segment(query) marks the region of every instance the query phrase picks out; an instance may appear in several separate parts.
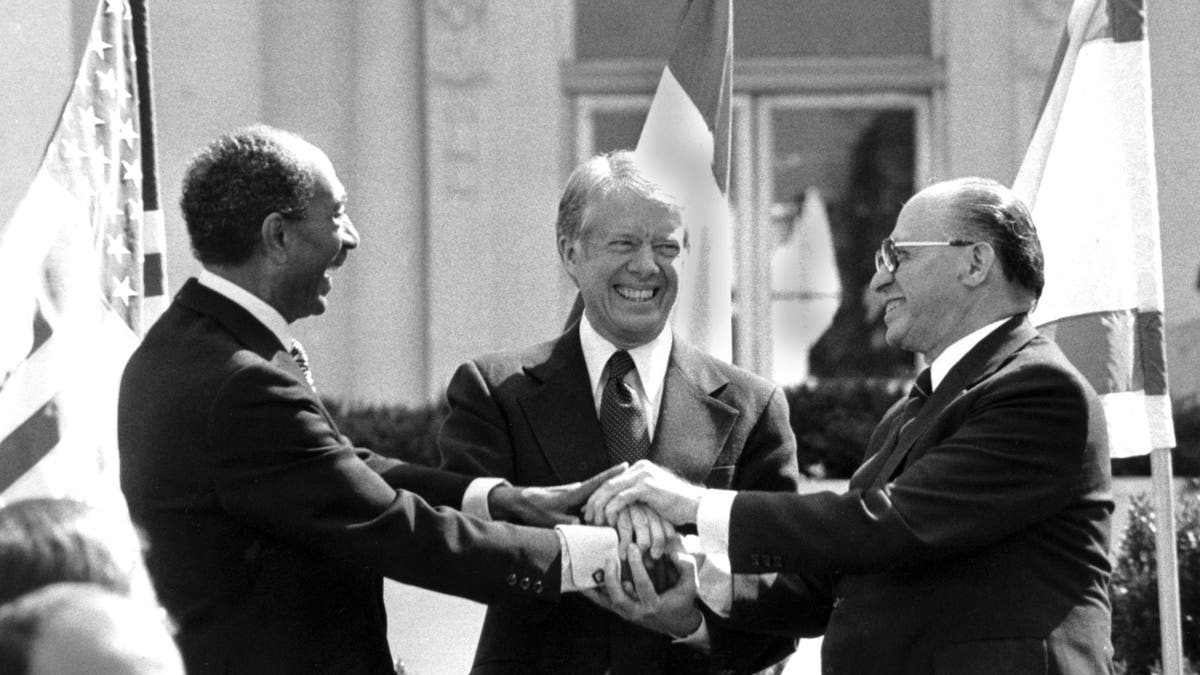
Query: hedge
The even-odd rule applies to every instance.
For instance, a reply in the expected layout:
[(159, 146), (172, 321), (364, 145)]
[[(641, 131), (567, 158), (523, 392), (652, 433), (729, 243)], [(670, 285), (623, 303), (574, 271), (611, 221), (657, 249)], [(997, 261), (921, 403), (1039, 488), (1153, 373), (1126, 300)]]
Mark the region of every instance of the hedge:
[[(790, 411), (790, 421), (797, 440), (797, 456), (801, 471), (811, 478), (847, 479), (861, 463), (870, 434), (890, 405), (907, 393), (910, 382), (896, 379), (825, 378), (784, 389)], [(326, 404), (343, 432), (357, 443), (385, 455), (427, 465), (437, 465), (436, 435), (447, 413), (444, 401), (414, 406), (390, 405), (364, 405), (328, 399)], [(1174, 412), (1178, 446), (1173, 452), (1175, 476), (1200, 476), (1200, 400), (1184, 403), (1176, 402)], [(1113, 475), (1150, 475), (1149, 458), (1144, 456), (1113, 461)]]

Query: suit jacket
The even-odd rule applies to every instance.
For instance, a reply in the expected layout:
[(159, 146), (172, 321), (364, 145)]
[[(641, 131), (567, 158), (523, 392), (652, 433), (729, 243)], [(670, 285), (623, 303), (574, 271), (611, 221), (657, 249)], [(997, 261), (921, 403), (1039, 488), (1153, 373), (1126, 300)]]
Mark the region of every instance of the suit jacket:
[(436, 505), (458, 506), (468, 481), (458, 476), (381, 457), (348, 444), (276, 336), (243, 308), (190, 279), (127, 363), (121, 385), (118, 424), (122, 487), (133, 519), (149, 539), (148, 565), (163, 603), (179, 624), (178, 641), (189, 673), (395, 673), (387, 642), (381, 576), (487, 603), (508, 595), (555, 600), (560, 587), (559, 543), (553, 531), (482, 522)]
[(823, 672), (852, 674), (1111, 673), (1110, 608), (1108, 598), (1111, 480), (1104, 416), (1096, 394), (1053, 343), (1038, 334), (1022, 314), (992, 332), (949, 371), (894, 448), (901, 458), (894, 476), (880, 474), (891, 453), (885, 443), (897, 421), (898, 404), (881, 422), (869, 444), (867, 461), (851, 479), (847, 494), (777, 495), (747, 492), (736, 497), (731, 512), (730, 552), (733, 571), (799, 569), (836, 575), (835, 598), (822, 649)]
[[(583, 480), (612, 465), (605, 447), (576, 324), (559, 339), (520, 352), (489, 355), (459, 367), (447, 389), (450, 412), (438, 439), (444, 468), (475, 476), (500, 476), (522, 485), (552, 485)], [(763, 379), (707, 356), (676, 338), (665, 377), (660, 415), (649, 458), (693, 482), (725, 488), (795, 491), (798, 479), (794, 440), (782, 391)], [(727, 628), (714, 616), (707, 617), (715, 646), (712, 660), (688, 647), (673, 645), (670, 638), (630, 624), (581, 597), (566, 597), (558, 608), (537, 607), (518, 599), (488, 608), (472, 673), (627, 673), (746, 672), (772, 664), (794, 649), (794, 639), (752, 636)]]

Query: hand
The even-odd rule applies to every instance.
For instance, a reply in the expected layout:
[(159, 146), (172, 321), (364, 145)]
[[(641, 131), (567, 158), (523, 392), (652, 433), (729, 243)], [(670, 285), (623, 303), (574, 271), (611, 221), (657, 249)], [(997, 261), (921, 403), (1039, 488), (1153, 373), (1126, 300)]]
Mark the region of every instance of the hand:
[(666, 549), (668, 541), (676, 535), (674, 526), (661, 518), (658, 514), (644, 505), (634, 504), (618, 513), (615, 525), (618, 533), (620, 556), (623, 560), (630, 544), (635, 544), (642, 556), (648, 555), (654, 560), (661, 559)]
[(640, 460), (625, 472), (612, 478), (595, 490), (588, 499), (584, 511), (585, 521), (592, 524), (616, 526), (619, 514), (630, 505), (637, 503), (645, 504), (667, 521), (675, 525), (695, 522), (699, 504), (704, 488), (687, 482), (667, 470), (647, 460)]
[(679, 582), (661, 594), (656, 591), (636, 546), (631, 545), (626, 553), (631, 573), (631, 580), (621, 581), (613, 562), (606, 571), (603, 592), (593, 589), (582, 590), (582, 594), (597, 604), (639, 626), (675, 637), (684, 637), (698, 630), (703, 617), (697, 605), (696, 567), (694, 558), (682, 550), (682, 544), (676, 544), (669, 555), (670, 562), (677, 567), (680, 577)]
[(494, 519), (535, 526), (550, 527), (561, 524), (577, 524), (581, 521), (578, 516), (579, 508), (598, 486), (626, 470), (628, 464), (622, 463), (602, 472), (585, 481), (551, 487), (518, 487), (501, 484), (492, 489), (488, 495), (488, 508)]

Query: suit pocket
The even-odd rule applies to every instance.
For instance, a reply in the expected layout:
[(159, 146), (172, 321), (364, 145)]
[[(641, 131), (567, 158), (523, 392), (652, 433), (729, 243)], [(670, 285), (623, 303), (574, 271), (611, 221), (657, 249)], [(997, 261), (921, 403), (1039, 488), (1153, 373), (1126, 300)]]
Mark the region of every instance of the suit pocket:
[(933, 671), (935, 675), (1035, 675), (1048, 673), (1048, 655), (1045, 641), (1037, 638), (1004, 638), (972, 641), (950, 645), (935, 651), (933, 658)]
[(705, 484), (707, 488), (727, 489), (732, 487), (734, 475), (736, 468), (733, 464), (713, 467), (706, 479)]

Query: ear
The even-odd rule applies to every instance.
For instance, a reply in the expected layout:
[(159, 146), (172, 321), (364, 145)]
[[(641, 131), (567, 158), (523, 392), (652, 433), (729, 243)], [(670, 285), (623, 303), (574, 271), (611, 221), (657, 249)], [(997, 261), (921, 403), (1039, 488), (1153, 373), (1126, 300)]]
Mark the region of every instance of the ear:
[(577, 270), (582, 253), (580, 249), (582, 242), (579, 238), (572, 240), (565, 236), (560, 236), (557, 242), (558, 250), (564, 269), (574, 282), (578, 285), (577, 274)]
[(272, 212), (262, 222), (260, 233), (260, 240), (267, 258), (275, 263), (284, 263), (287, 258), (287, 240), (288, 234), (285, 225), (285, 219), (279, 212)]
[(971, 245), (966, 267), (961, 277), (964, 284), (971, 287), (975, 287), (983, 284), (996, 264), (996, 258), (994, 249), (990, 243), (982, 242)]

